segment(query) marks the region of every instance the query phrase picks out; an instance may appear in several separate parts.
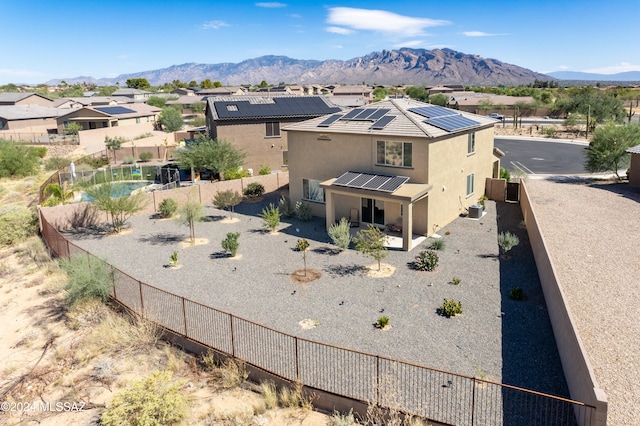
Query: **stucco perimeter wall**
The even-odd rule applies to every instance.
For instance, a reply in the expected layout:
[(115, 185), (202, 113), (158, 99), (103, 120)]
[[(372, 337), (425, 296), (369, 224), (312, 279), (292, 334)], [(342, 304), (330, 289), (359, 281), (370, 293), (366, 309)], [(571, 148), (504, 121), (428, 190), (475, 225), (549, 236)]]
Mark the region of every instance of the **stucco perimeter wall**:
[(572, 399), (585, 402), (596, 407), (595, 420), (588, 426), (606, 426), (608, 405), (606, 394), (597, 383), (594, 372), (572, 319), (571, 308), (567, 305), (562, 286), (556, 275), (554, 264), (547, 250), (544, 237), (537, 222), (534, 209), (530, 201), (525, 182), (522, 182), (520, 203), (546, 302), (565, 376)]
[(628, 177), (630, 185), (634, 187), (640, 188), (640, 154), (631, 154), (630, 173)]
[[(123, 137), (129, 140), (144, 134), (154, 132), (154, 124), (151, 122), (148, 123), (144, 122), (136, 125), (109, 127), (86, 130), (79, 131), (78, 136), (79, 144), (84, 147), (87, 153), (91, 153), (101, 151), (105, 149), (105, 143), (104, 145), (105, 136), (112, 137)], [(166, 136), (171, 137), (171, 132)]]

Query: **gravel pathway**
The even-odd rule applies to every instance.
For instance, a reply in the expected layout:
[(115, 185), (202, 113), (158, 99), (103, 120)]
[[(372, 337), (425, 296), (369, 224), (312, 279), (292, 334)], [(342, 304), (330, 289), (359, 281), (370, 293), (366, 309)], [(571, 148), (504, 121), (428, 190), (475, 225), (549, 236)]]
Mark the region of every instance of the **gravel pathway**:
[(600, 386), (605, 390), (609, 402), (608, 423), (612, 425), (632, 425), (640, 422), (640, 326), (640, 294), (635, 287), (640, 281), (640, 263), (637, 258), (640, 251), (640, 191), (625, 184), (599, 183), (590, 184), (579, 180), (565, 179), (556, 181), (546, 180), (528, 180), (527, 185), (531, 199), (580, 335)]
[[(412, 260), (431, 240), (410, 252), (390, 251), (384, 262), (398, 268), (390, 278), (367, 277), (362, 268), (375, 262), (352, 249), (337, 255), (324, 229), (324, 221), (318, 218), (308, 222), (286, 219), (275, 236), (261, 231), (262, 221), (257, 215), (265, 205), (278, 199), (266, 197), (261, 203), (239, 205), (236, 210), (237, 223), (223, 223), (224, 212), (206, 205), (207, 221), (196, 224), (196, 237), (209, 239), (207, 244), (180, 249), (179, 242), (188, 237), (188, 227), (173, 220), (157, 220), (146, 215), (134, 216), (130, 221), (132, 232), (126, 235), (104, 236), (80, 232), (69, 234), (76, 244), (103, 258), (138, 279), (182, 296), (293, 335), (462, 374), (484, 376), (488, 379), (562, 396), (568, 394), (533, 259), (518, 205), (487, 202), (487, 213), (479, 220), (460, 218), (439, 231), (446, 244), (436, 271), (418, 272), (408, 267)], [(322, 272), (321, 278), (305, 285), (293, 284), (289, 274), (303, 267), (302, 255), (294, 249), (297, 238), (307, 238), (311, 244), (307, 256), (307, 266)], [(517, 233), (522, 241), (508, 260), (499, 258), (496, 236), (499, 229)], [(228, 232), (240, 232), (239, 258), (230, 259), (223, 255), (220, 242)], [(445, 297), (462, 301), (464, 315), (449, 319), (435, 313)], [(529, 298), (517, 303), (508, 298), (512, 286), (523, 287)], [(164, 267), (174, 249), (178, 251), (182, 269), (172, 270)], [(382, 315), (389, 317), (392, 328), (384, 331), (376, 330), (372, 324)], [(298, 323), (306, 319), (318, 322), (316, 327), (306, 330)], [(451, 283), (453, 276), (461, 279), (459, 286)]]

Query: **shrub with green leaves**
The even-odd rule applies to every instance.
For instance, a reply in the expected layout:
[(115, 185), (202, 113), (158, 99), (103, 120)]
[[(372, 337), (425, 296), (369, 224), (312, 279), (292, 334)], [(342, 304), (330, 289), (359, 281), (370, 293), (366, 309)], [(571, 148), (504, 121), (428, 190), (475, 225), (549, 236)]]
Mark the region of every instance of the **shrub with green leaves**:
[(347, 250), (351, 242), (350, 223), (344, 216), (339, 222), (330, 226), (328, 230), (329, 235), (335, 245), (342, 250)]
[(123, 164), (133, 164), (135, 161), (135, 157), (131, 156), (126, 156), (122, 161)]
[(109, 213), (115, 233), (119, 233), (128, 219), (136, 213), (144, 209), (149, 200), (145, 193), (133, 193), (127, 196), (112, 198), (112, 193), (117, 193), (117, 189), (113, 187), (119, 184), (105, 183), (86, 189), (86, 193), (94, 199), (91, 203), (98, 210)]
[(67, 159), (62, 157), (50, 157), (44, 161), (44, 167), (46, 171), (51, 171), (58, 170), (69, 165), (70, 163), (71, 162)]
[(499, 247), (503, 250), (503, 254), (506, 255), (511, 249), (519, 244), (519, 239), (516, 235), (511, 233), (512, 232), (502, 232), (498, 234), (498, 243)]
[(32, 147), (36, 154), (40, 159), (42, 159), (46, 156), (47, 152), (47, 148), (43, 146), (39, 147)]
[(212, 201), (214, 206), (219, 209), (228, 209), (230, 219), (233, 215), (234, 207), (239, 204), (242, 200), (242, 196), (236, 191), (232, 190), (217, 192)]
[(384, 328), (388, 325), (389, 321), (389, 318), (386, 316), (382, 316), (376, 321), (375, 326), (377, 328), (383, 329)]
[(144, 151), (146, 152), (141, 152), (139, 155), (139, 160), (142, 162), (146, 162), (150, 161), (153, 157), (153, 153), (152, 152)]
[(452, 298), (449, 299), (445, 298), (443, 303), (438, 310), (439, 314), (448, 318), (461, 314), (462, 314), (462, 305), (461, 301), (455, 302), (456, 301)]
[(224, 175), (224, 179), (227, 180), (233, 180), (242, 178), (246, 178), (251, 176), (249, 172), (247, 170), (239, 169), (241, 168), (238, 168), (234, 169), (228, 170), (223, 173)]
[(158, 206), (158, 212), (161, 218), (169, 218), (173, 216), (178, 209), (178, 205), (175, 200), (171, 198), (163, 199)]
[(113, 279), (111, 268), (107, 265), (105, 261), (96, 257), (82, 254), (60, 259), (60, 266), (67, 274), (68, 280), (64, 287), (66, 294), (65, 298), (68, 304), (73, 305), (91, 299), (97, 299), (104, 303), (108, 300), (113, 284)]
[(435, 251), (428, 249), (420, 252), (415, 258), (413, 263), (414, 269), (421, 271), (433, 271), (437, 267), (439, 259), (438, 255)]
[(289, 196), (285, 195), (283, 195), (279, 201), (278, 206), (278, 208), (282, 216), (288, 218), (293, 217), (295, 213), (295, 209), (292, 206)]
[(378, 271), (381, 271), (381, 260), (388, 255), (388, 249), (385, 245), (388, 236), (378, 228), (373, 225), (369, 224), (366, 229), (358, 231), (356, 237), (354, 239), (356, 250), (362, 253), (362, 254), (370, 256), (378, 262)]
[(260, 167), (259, 171), (259, 175), (267, 175), (271, 174), (272, 170), (270, 166), (261, 164)]
[(306, 203), (299, 201), (296, 204), (295, 209), (295, 213), (297, 218), (305, 222), (311, 220), (312, 216), (312, 211), (310, 205)]
[(435, 239), (431, 242), (430, 247), (430, 248), (434, 250), (438, 250), (443, 251), (446, 245), (446, 244), (444, 240), (440, 238), (441, 239)]
[(18, 206), (10, 206), (0, 209), (0, 246), (7, 246), (19, 243), (36, 234), (38, 229), (38, 217), (34, 212), (24, 207)]
[(4, 139), (0, 139), (0, 177), (24, 177), (36, 174), (38, 170), (40, 158), (36, 149), (23, 143), (9, 141)]
[(169, 371), (156, 371), (149, 376), (134, 382), (126, 389), (116, 394), (109, 405), (100, 418), (100, 424), (104, 426), (122, 426), (126, 425), (137, 426), (164, 425), (179, 424), (185, 419), (189, 410), (189, 400), (183, 389), (186, 380), (172, 381), (173, 373)]
[(222, 248), (231, 255), (232, 258), (236, 256), (239, 245), (238, 241), (240, 234), (239, 232), (231, 232), (226, 234), (226, 237), (221, 243)]
[(244, 190), (244, 195), (250, 198), (258, 197), (263, 195), (265, 191), (265, 189), (263, 185), (257, 182), (250, 182)]
[(109, 158), (105, 156), (99, 157), (85, 156), (75, 161), (76, 166), (83, 164), (89, 165), (92, 169), (96, 169), (110, 164)]
[(519, 287), (512, 287), (510, 291), (509, 295), (512, 300), (521, 301), (525, 299), (525, 295), (523, 289)]
[(266, 228), (273, 232), (275, 231), (280, 222), (280, 212), (276, 206), (271, 202), (268, 207), (265, 207), (259, 215), (263, 220), (265, 228)]

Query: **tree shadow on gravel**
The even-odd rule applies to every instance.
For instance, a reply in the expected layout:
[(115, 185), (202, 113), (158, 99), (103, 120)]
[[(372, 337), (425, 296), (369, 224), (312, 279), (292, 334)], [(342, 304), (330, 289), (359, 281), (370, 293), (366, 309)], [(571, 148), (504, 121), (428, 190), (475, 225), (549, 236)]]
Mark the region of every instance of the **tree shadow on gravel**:
[(173, 244), (178, 243), (184, 240), (185, 235), (181, 234), (169, 233), (161, 233), (155, 234), (141, 236), (138, 240), (143, 243), (147, 243), (153, 245), (169, 245)]
[(322, 246), (324, 247), (319, 247), (312, 250), (312, 252), (323, 255), (335, 256), (340, 254), (343, 251), (337, 248)]
[(328, 273), (331, 277), (336, 278), (348, 276), (354, 276), (366, 273), (366, 267), (360, 265), (352, 264), (350, 265), (330, 265), (324, 268), (324, 271)]
[[(502, 382), (524, 388), (568, 398), (569, 394), (554, 336), (543, 295), (535, 261), (519, 204), (514, 203), (496, 202), (498, 232), (510, 232), (516, 235), (521, 242), (509, 252), (510, 256), (507, 260), (499, 256), (500, 271), (501, 312), (496, 314), (502, 316)], [(518, 407), (509, 407), (507, 401), (512, 400), (505, 395), (503, 408), (505, 424), (513, 424), (514, 417), (509, 417), (517, 413)], [(517, 287), (523, 290), (526, 300), (513, 300), (510, 296), (511, 290)]]
[(100, 238), (105, 237), (110, 234), (113, 230), (113, 226), (108, 224), (95, 225), (84, 227), (72, 228), (74, 229), (61, 230), (60, 232), (64, 235), (72, 236), (75, 240)]

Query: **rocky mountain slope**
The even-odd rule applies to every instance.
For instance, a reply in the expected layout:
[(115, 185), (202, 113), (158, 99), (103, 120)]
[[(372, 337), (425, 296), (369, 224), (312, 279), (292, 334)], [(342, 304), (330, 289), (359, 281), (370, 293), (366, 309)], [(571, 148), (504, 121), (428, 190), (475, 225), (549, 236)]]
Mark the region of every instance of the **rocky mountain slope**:
[[(518, 85), (531, 83), (535, 80), (554, 80), (550, 76), (496, 60), (446, 49), (428, 50), (403, 48), (398, 50), (383, 50), (345, 61), (339, 60), (299, 60), (281, 56), (264, 56), (237, 63), (203, 64), (189, 63), (161, 69), (121, 75), (115, 78), (105, 79), (90, 79), (83, 77), (64, 79), (68, 83), (93, 82), (100, 85), (112, 85), (118, 82), (123, 85), (128, 78), (145, 78), (153, 85), (160, 85), (177, 79), (186, 82), (194, 80), (199, 82), (205, 79), (221, 82), (225, 85), (257, 84), (264, 80), (272, 84), (280, 82), (303, 84), (330, 84), (334, 83), (347, 84), (359, 84), (363, 83), (394, 85), (399, 84), (422, 85), (451, 84), (476, 85)], [(56, 84), (60, 80), (52, 80), (48, 84)]]

